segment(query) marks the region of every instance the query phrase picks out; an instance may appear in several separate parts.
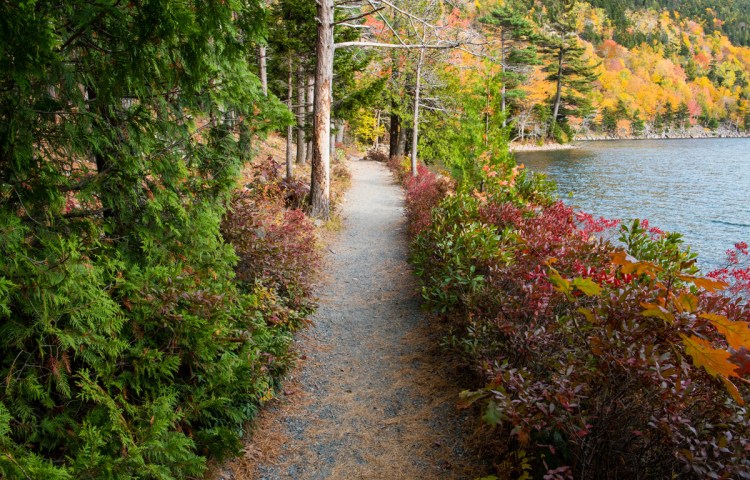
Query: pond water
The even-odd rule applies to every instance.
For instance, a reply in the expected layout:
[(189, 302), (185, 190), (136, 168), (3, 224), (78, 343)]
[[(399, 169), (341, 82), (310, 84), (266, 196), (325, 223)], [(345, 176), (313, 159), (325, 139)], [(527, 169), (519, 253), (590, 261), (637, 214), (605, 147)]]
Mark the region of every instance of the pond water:
[(557, 183), (559, 196), (568, 204), (595, 215), (615, 219), (647, 218), (651, 224), (664, 230), (682, 233), (686, 242), (699, 256), (699, 264), (705, 271), (724, 264), (725, 251), (740, 241), (750, 241), (750, 139), (696, 139), (692, 140), (660, 140), (581, 142), (581, 148), (561, 151), (521, 152), (516, 154), (517, 161), (532, 171), (544, 173)]

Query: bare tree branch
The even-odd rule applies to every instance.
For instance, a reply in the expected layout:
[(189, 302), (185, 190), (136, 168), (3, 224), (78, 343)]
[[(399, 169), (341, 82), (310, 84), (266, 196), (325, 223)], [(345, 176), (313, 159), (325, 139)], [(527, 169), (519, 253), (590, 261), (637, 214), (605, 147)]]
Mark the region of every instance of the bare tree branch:
[(416, 49), (451, 49), (456, 48), (461, 44), (457, 42), (453, 42), (442, 44), (441, 43), (435, 44), (393, 44), (362, 41), (352, 41), (348, 42), (343, 42), (333, 45), (336, 49), (353, 47), (372, 48), (387, 48)]
[(379, 8), (376, 8), (372, 11), (368, 12), (355, 16), (344, 19), (337, 22), (333, 23), (334, 26), (337, 25), (356, 20), (369, 16), (375, 13), (385, 9), (385, 7), (377, 7)]
[(438, 30), (436, 29), (440, 28), (428, 22), (409, 12), (403, 10), (399, 8), (388, 0), (376, 0), (380, 3), (383, 3), (399, 13), (407, 17), (415, 20), (422, 24), (426, 27), (428, 27), (434, 30)]
[[(395, 29), (394, 29), (388, 21), (379, 10), (375, 10), (378, 11), (378, 15), (380, 18), (395, 36), (401, 44), (406, 45), (406, 44)], [(374, 5), (372, 0), (367, 0), (370, 5), (374, 8), (376, 8), (376, 6)]]

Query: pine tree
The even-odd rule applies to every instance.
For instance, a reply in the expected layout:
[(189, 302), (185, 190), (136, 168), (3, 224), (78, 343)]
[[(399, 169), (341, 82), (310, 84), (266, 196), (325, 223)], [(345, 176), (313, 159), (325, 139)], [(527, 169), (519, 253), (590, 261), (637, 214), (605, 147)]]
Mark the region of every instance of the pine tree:
[(631, 129), (631, 135), (638, 137), (643, 135), (645, 131), (646, 127), (645, 121), (640, 117), (640, 111), (635, 111), (632, 118)]
[(523, 96), (523, 90), (518, 88), (526, 77), (525, 72), (530, 66), (539, 64), (535, 48), (528, 43), (534, 39), (533, 25), (517, 10), (507, 5), (493, 9), (489, 15), (480, 19), (481, 23), (497, 28), (500, 43), (499, 52), (500, 58), (501, 74), (499, 79), (502, 84), (501, 97), (501, 111), (504, 117), (503, 126), (505, 126), (508, 116), (506, 110), (508, 99), (515, 99)]
[(559, 135), (558, 126), (565, 123), (567, 116), (584, 117), (593, 110), (591, 101), (587, 95), (593, 88), (592, 84), (596, 79), (595, 66), (590, 65), (584, 57), (585, 50), (579, 44), (575, 27), (574, 0), (556, 0), (548, 3), (546, 19), (538, 44), (540, 51), (547, 56), (548, 63), (543, 70), (548, 73), (548, 80), (555, 83), (555, 93), (552, 99), (552, 114), (549, 136)]
[(675, 113), (674, 121), (676, 126), (681, 129), (685, 129), (688, 124), (690, 117), (690, 113), (687, 104), (683, 102), (681, 102), (677, 109)]

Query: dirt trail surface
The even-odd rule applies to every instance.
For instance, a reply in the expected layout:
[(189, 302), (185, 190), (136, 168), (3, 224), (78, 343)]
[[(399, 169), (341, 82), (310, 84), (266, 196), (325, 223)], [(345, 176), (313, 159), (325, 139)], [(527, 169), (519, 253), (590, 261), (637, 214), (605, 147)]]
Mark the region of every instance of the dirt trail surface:
[(215, 478), (228, 480), (249, 479), (473, 479), (481, 475), (475, 470), (480, 462), (462, 442), (471, 435), (470, 414), (456, 409), (457, 393), (454, 368), (446, 364), (438, 346), (439, 340), (427, 327), (414, 279), (408, 264), (402, 193), (382, 164), (355, 160), (350, 166), (354, 180), (343, 207), (345, 229), (330, 247), (325, 269), (328, 275), (319, 286), (320, 307), (314, 319), (315, 325), (297, 339), (302, 360), (285, 387), (282, 397), (262, 413), (244, 457), (223, 466)]

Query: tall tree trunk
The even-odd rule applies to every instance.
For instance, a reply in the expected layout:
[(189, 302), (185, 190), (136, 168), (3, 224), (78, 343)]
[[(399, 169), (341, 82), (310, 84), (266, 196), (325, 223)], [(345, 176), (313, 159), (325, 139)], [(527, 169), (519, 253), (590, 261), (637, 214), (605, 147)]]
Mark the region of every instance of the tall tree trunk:
[(489, 143), (489, 138), (490, 116), (490, 99), (491, 101), (490, 88), (491, 78), (488, 74), (486, 81), (486, 94), (485, 121), (484, 142), (484, 146), (487, 147)]
[[(377, 131), (380, 125), (381, 116), (381, 112), (382, 111), (378, 110), (376, 112), (376, 116), (375, 129), (377, 133)], [(378, 135), (377, 135), (374, 140), (374, 148), (378, 150), (379, 146), (380, 136)]]
[(297, 151), (296, 160), (297, 164), (302, 165), (306, 163), (306, 142), (304, 125), (305, 127), (305, 111), (306, 113), (305, 101), (306, 94), (304, 68), (302, 61), (299, 61), (297, 69), (297, 101), (298, 105), (296, 109), (297, 125)]
[[(293, 177), (293, 145), (294, 129), (292, 125), (287, 126), (286, 153), (286, 178), (291, 180)], [(293, 58), (291, 52), (288, 58), (288, 107), (290, 111), (293, 111)]]
[[(389, 133), (389, 157), (398, 156), (398, 149), (399, 135), (401, 128), (400, 116), (396, 113), (397, 111), (398, 105), (394, 97), (391, 102)], [(395, 51), (391, 56), (392, 70), (392, 81), (394, 84), (399, 77), (398, 63)]]
[(396, 152), (396, 156), (404, 156), (406, 151), (406, 147), (408, 134), (408, 129), (401, 123), (398, 134), (397, 147)]
[(420, 92), (421, 86), (421, 71), (424, 60), (425, 50), (423, 47), (420, 51), (420, 55), (416, 73), (416, 82), (414, 104), (413, 134), (412, 137), (411, 164), (411, 170), (412, 176), (417, 177), (417, 155), (418, 139), (419, 117)]
[(501, 110), (503, 117), (503, 127), (507, 127), (506, 104), (506, 76), (505, 53), (505, 33), (504, 28), (501, 32), (501, 76), (502, 80), (501, 101)]
[(339, 124), (339, 129), (338, 127), (336, 138), (336, 142), (339, 143), (343, 144), (345, 139), (346, 123), (342, 121)]
[(558, 72), (556, 86), (556, 95), (555, 99), (552, 119), (551, 124), (551, 128), (549, 134), (554, 136), (554, 133), (561, 102), (562, 75), (563, 65), (564, 52), (564, 48), (565, 47), (561, 46), (558, 55)]
[(260, 78), (262, 89), (264, 96), (268, 96), (268, 90), (267, 67), (267, 51), (266, 46), (262, 45), (258, 47)]
[(390, 115), (389, 138), (389, 157), (397, 156), (400, 128), (400, 118), (397, 114), (392, 111), (396, 109), (395, 108), (395, 101), (392, 101), (392, 110)]
[(313, 150), (311, 184), (311, 212), (313, 216), (326, 219), (330, 217), (330, 149), (333, 65), (334, 49), (333, 26), (334, 9), (333, 0), (317, 0), (318, 28), (316, 47), (317, 63), (315, 77), (313, 133)]
[[(310, 125), (313, 121), (314, 103), (314, 90), (315, 80), (313, 74), (308, 74), (307, 79), (307, 89), (306, 98), (307, 112), (306, 123)], [(312, 161), (312, 156), (313, 152), (312, 143), (312, 138), (310, 137), (307, 142), (306, 161), (310, 164)]]

